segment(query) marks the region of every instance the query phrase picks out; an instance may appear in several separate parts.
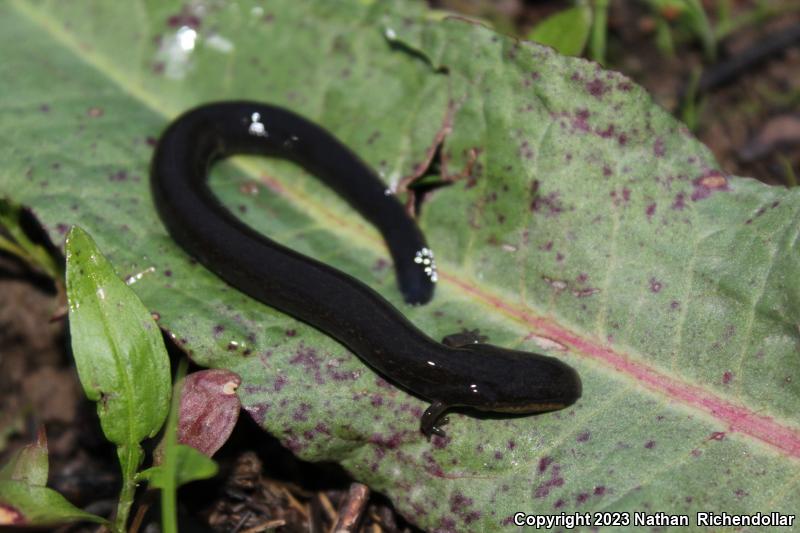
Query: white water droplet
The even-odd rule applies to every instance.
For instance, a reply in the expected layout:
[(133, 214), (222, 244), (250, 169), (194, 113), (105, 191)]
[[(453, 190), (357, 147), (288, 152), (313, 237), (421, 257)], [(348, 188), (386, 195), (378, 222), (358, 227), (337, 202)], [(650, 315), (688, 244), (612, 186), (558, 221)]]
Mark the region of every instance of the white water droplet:
[(188, 26), (183, 26), (177, 30), (176, 37), (178, 46), (183, 50), (187, 52), (194, 50), (197, 39), (197, 31)]
[(155, 55), (155, 61), (166, 77), (172, 79), (183, 79), (191, 68), (191, 58), (196, 46), (198, 39), (198, 32), (189, 26), (181, 26), (173, 35), (166, 35), (161, 39), (159, 47)]
[(208, 47), (213, 49), (222, 53), (229, 53), (233, 51), (235, 47), (233, 42), (217, 34), (214, 34), (205, 39), (205, 42)]
[(155, 272), (155, 266), (151, 266), (146, 269), (138, 273), (127, 276), (124, 281), (128, 286), (132, 285), (138, 281), (141, 280), (144, 275), (150, 273)]

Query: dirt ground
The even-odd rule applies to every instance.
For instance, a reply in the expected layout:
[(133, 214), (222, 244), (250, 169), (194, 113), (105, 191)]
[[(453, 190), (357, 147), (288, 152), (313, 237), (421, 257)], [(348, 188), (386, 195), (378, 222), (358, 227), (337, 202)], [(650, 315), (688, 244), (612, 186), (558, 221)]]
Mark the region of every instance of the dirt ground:
[[(50, 455), (50, 486), (89, 511), (102, 514), (112, 511), (119, 481), (115, 452), (102, 437), (92, 404), (84, 399), (67, 347), (63, 318), (52, 320), (61, 306), (51, 282), (8, 255), (0, 255), (0, 465), (14, 449), (34, 440), (39, 424), (46, 426)], [(336, 465), (314, 465), (300, 462), (245, 417), (241, 417), (233, 436), (217, 456), (221, 473), (214, 479), (195, 484), (182, 491), (182, 531), (208, 530), (227, 531), (256, 531), (277, 527), (279, 531), (327, 531), (337, 518), (339, 505), (346, 499), (352, 481)], [(739, 72), (730, 82), (707, 90), (694, 116), (696, 135), (712, 149), (724, 170), (732, 174), (757, 177), (770, 184), (792, 186), (800, 170), (800, 38), (792, 45)], [(717, 63), (708, 64), (696, 39), (676, 39), (674, 56), (667, 55), (656, 44), (653, 12), (642, 2), (613, 1), (609, 14), (607, 67), (622, 71), (647, 88), (661, 105), (681, 116), (682, 94), (693, 71), (701, 67), (713, 71), (714, 65), (758, 47), (768, 36), (800, 27), (800, 10), (788, 11), (771, 19), (743, 26), (721, 41)], [(542, 17), (570, 5), (567, 1), (524, 2), (520, 0), (449, 0), (432, 3), (493, 21), (498, 28), (524, 36)], [(361, 494), (350, 498), (367, 506), (361, 528), (369, 532), (412, 530), (381, 496)], [(732, 1), (736, 13), (748, 13), (756, 2)], [(143, 526), (157, 519), (150, 504), (148, 514), (141, 516)], [(61, 531), (93, 531), (97, 528), (76, 525)], [(139, 501), (154, 503), (152, 495), (142, 494)], [(716, 2), (703, 2), (712, 9)]]

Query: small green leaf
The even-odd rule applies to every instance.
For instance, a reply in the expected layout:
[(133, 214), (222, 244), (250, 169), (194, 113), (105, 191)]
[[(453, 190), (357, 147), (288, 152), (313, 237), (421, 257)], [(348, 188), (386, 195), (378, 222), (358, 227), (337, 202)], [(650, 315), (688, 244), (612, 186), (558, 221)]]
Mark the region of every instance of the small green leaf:
[(117, 452), (122, 471), (123, 484), (114, 525), (116, 530), (123, 530), (135, 490), (134, 480), (143, 454), (139, 444), (144, 438), (151, 437), (160, 429), (167, 415), (171, 390), (169, 362), (160, 331), (149, 312), (128, 286), (121, 281), (89, 235), (77, 227), (73, 227), (67, 236), (65, 247), (67, 261), (66, 279), (72, 349), (81, 383), (87, 396), (98, 403), (97, 411), (106, 438), (118, 445)]
[(580, 56), (586, 45), (590, 32), (592, 20), (591, 10), (584, 2), (576, 6), (551, 15), (535, 26), (527, 38), (539, 43), (551, 46), (562, 54), (576, 56)]
[(64, 276), (61, 267), (45, 247), (30, 240), (22, 225), (22, 209), (17, 205), (5, 199), (0, 198), (0, 226), (4, 227), (10, 236), (10, 239), (0, 235), (0, 250), (13, 254), (29, 264), (33, 268), (37, 268), (57, 281)]
[(89, 235), (77, 227), (73, 227), (66, 239), (67, 274), (67, 292), (69, 304), (69, 320), (72, 348), (81, 382), (87, 397), (98, 402), (98, 413), (105, 436), (115, 444), (133, 446), (157, 433), (167, 416), (170, 395), (169, 362), (160, 332), (149, 312), (134, 293), (121, 281)]
[(656, 21), (656, 28), (655, 41), (661, 53), (666, 56), (671, 57), (675, 57), (675, 47), (669, 22), (663, 18), (658, 18)]
[(79, 521), (87, 521), (99, 523), (106, 523), (103, 518), (83, 511), (73, 505), (57, 492), (46, 487), (32, 486), (21, 481), (11, 480), (1, 480), (0, 485), (0, 525), (35, 525), (40, 526)]
[[(193, 447), (178, 443), (175, 448), (175, 484), (176, 488), (195, 480), (207, 479), (214, 476), (218, 471), (217, 463)], [(170, 482), (166, 473), (164, 465), (157, 465), (140, 472), (139, 478), (147, 481), (155, 488), (166, 490)]]
[(34, 486), (46, 486), (48, 475), (48, 451), (46, 435), (43, 428), (40, 428), (36, 442), (29, 444), (18, 450), (4, 466), (0, 470), (0, 480), (13, 480), (22, 482)]

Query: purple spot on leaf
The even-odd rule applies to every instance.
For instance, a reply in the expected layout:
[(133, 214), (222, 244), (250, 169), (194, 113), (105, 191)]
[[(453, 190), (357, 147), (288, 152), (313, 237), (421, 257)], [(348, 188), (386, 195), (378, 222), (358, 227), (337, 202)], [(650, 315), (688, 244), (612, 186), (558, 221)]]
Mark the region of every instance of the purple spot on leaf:
[(603, 81), (596, 77), (595, 79), (585, 84), (586, 89), (590, 94), (598, 99), (602, 97), (604, 93), (608, 91), (608, 87)]
[(275, 392), (280, 392), (288, 382), (288, 379), (283, 375), (278, 375), (275, 379), (273, 383), (273, 388)]
[(661, 291), (662, 287), (662, 283), (655, 278), (651, 278), (649, 282), (650, 286), (650, 291), (654, 293), (657, 293)]
[(301, 421), (308, 421), (308, 414), (311, 409), (311, 405), (302, 402), (294, 412), (292, 416), (293, 420), (300, 422)]
[(710, 170), (692, 182), (695, 188), (691, 196), (691, 201), (698, 201), (708, 198), (714, 191), (729, 191), (727, 178), (723, 174), (716, 170)]
[(653, 151), (656, 157), (663, 157), (665, 154), (665, 148), (663, 139), (660, 137), (656, 139), (653, 147)]
[(671, 208), (675, 210), (682, 210), (686, 207), (685, 202), (685, 193), (681, 192), (676, 195), (676, 196)]
[(201, 19), (189, 10), (188, 6), (184, 6), (180, 13), (168, 17), (167, 21), (167, 25), (173, 28), (178, 28), (183, 26), (187, 26), (193, 29), (198, 29), (201, 24)]

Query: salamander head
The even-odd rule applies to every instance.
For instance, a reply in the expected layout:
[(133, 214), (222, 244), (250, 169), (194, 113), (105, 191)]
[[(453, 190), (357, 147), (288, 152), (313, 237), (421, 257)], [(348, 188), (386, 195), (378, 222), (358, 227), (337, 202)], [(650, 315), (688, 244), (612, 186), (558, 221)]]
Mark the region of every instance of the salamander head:
[(433, 402), (421, 418), (421, 431), (427, 435), (435, 434), (445, 436), (440, 423), (443, 415), (449, 408), (462, 406), (484, 411), (523, 414), (557, 410), (571, 405), (581, 396), (582, 390), (581, 380), (574, 369), (558, 359), (534, 353), (511, 350), (477, 342), (452, 347), (439, 362), (427, 361), (431, 368), (439, 370), (439, 375), (430, 370), (431, 391), (428, 396)]
[(580, 398), (582, 391), (581, 381), (576, 371), (570, 366), (558, 359), (534, 353), (510, 350), (487, 344), (474, 344), (460, 348), (479, 354), (483, 362), (483, 371), (479, 373), (475, 382), (470, 384), (471, 389), (483, 397), (483, 401), (472, 402), (470, 406), (487, 411), (515, 413), (531, 413), (551, 411), (569, 406)]

